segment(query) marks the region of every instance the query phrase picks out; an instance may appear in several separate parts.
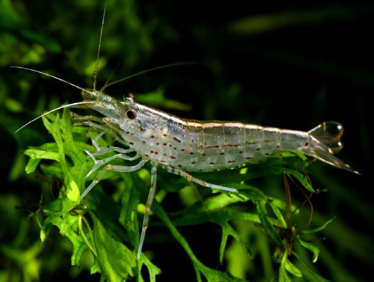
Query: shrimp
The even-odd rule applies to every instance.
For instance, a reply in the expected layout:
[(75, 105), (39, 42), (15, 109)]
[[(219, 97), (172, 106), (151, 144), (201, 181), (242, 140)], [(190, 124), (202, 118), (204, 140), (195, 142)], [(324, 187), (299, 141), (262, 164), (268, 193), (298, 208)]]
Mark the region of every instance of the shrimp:
[[(80, 196), (82, 200), (103, 177), (107, 171), (126, 172), (135, 171), (144, 166), (147, 162), (151, 162), (151, 183), (144, 216), (141, 236), (138, 248), (137, 257), (139, 259), (148, 225), (149, 215), (156, 189), (157, 167), (160, 166), (171, 173), (179, 175), (199, 185), (228, 192), (237, 193), (236, 189), (210, 183), (193, 176), (188, 172), (207, 172), (239, 168), (244, 166), (263, 162), (269, 157), (279, 156), (282, 151), (299, 152), (335, 167), (359, 174), (347, 164), (333, 155), (342, 149), (341, 137), (343, 133), (343, 126), (337, 122), (324, 122), (307, 132), (274, 128), (236, 122), (210, 121), (201, 121), (185, 119), (146, 106), (135, 102), (133, 96), (125, 96), (124, 101), (120, 101), (102, 92), (96, 90), (90, 91), (74, 85), (73, 86), (82, 90), (82, 96), (84, 101), (60, 107), (51, 111), (64, 107), (85, 105), (102, 114), (104, 118), (89, 116), (74, 116), (74, 126), (83, 125), (101, 133), (92, 141), (98, 151), (94, 153), (86, 152), (94, 161), (94, 165), (88, 173), (87, 177), (100, 168), (105, 165), (93, 181)], [(123, 145), (127, 148), (118, 147), (99, 147), (96, 140), (106, 133), (110, 134)], [(118, 158), (130, 161), (139, 160), (136, 165), (131, 166), (111, 165), (111, 161)], [(95, 156), (104, 154), (111, 151), (117, 154), (97, 161)], [(61, 80), (48, 74), (42, 73), (46, 75)], [(135, 156), (129, 156), (130, 153), (135, 153)]]
[[(126, 172), (140, 170), (147, 162), (151, 162), (151, 183), (143, 220), (141, 236), (137, 250), (137, 260), (141, 255), (149, 220), (149, 215), (155, 194), (157, 179), (157, 170), (159, 166), (171, 173), (179, 175), (199, 185), (227, 192), (238, 193), (237, 189), (214, 184), (192, 176), (189, 172), (207, 172), (239, 168), (244, 166), (263, 162), (269, 157), (274, 157), (285, 151), (300, 153), (315, 158), (332, 166), (358, 174), (350, 166), (333, 155), (342, 149), (341, 137), (343, 133), (343, 126), (337, 122), (324, 122), (307, 132), (266, 127), (238, 122), (210, 121), (201, 121), (185, 119), (146, 106), (135, 102), (133, 95), (126, 95), (122, 102), (104, 93), (104, 89), (129, 77), (107, 84), (100, 90), (96, 90), (96, 82), (98, 63), (97, 59), (95, 69), (93, 90), (85, 89), (57, 77), (35, 70), (16, 66), (12, 67), (42, 74), (61, 81), (81, 90), (83, 101), (61, 106), (38, 117), (21, 127), (18, 131), (37, 119), (50, 113), (66, 107), (88, 107), (102, 114), (105, 117), (83, 116), (74, 115), (74, 126), (86, 126), (99, 133), (92, 142), (96, 149), (95, 153), (86, 152), (95, 163), (86, 177), (90, 176), (95, 171), (101, 169), (97, 176), (81, 195), (81, 200), (98, 184), (107, 171)], [(105, 134), (111, 134), (123, 147), (100, 147), (96, 141)], [(117, 158), (129, 161), (139, 161), (134, 165), (130, 166), (109, 164)], [(94, 156), (102, 155), (109, 152), (115, 152), (113, 156), (98, 160)], [(105, 13), (104, 11), (97, 58), (99, 58)]]
[[(125, 150), (118, 148), (113, 149), (118, 154), (103, 160), (96, 160), (93, 154), (88, 153), (95, 163), (88, 175), (115, 158), (130, 159), (125, 153), (136, 152), (136, 156), (132, 160), (140, 158), (138, 164), (131, 166), (106, 165), (82, 194), (81, 199), (99, 182), (107, 171), (127, 172), (137, 170), (147, 162), (151, 161), (151, 185), (144, 216), (137, 256), (139, 259), (148, 225), (149, 214), (156, 189), (157, 169), (159, 165), (171, 173), (182, 176), (190, 181), (206, 187), (218, 189), (224, 191), (236, 193), (236, 189), (213, 184), (194, 177), (187, 172), (205, 172), (238, 168), (251, 164), (263, 162), (268, 157), (276, 156), (285, 151), (294, 152), (299, 152), (318, 159), (332, 166), (356, 173), (351, 167), (333, 155), (342, 149), (341, 137), (343, 133), (343, 126), (337, 122), (324, 122), (307, 132), (244, 124), (239, 122), (201, 121), (183, 119), (155, 109), (134, 102), (133, 96), (128, 96), (121, 102), (103, 93), (82, 91), (82, 97), (87, 102), (96, 101), (87, 105), (92, 109), (99, 112), (105, 117), (101, 120), (90, 117), (80, 117), (78, 125), (85, 125), (98, 130), (109, 128), (108, 132), (124, 143), (130, 150)], [(97, 147), (99, 153), (106, 148)]]

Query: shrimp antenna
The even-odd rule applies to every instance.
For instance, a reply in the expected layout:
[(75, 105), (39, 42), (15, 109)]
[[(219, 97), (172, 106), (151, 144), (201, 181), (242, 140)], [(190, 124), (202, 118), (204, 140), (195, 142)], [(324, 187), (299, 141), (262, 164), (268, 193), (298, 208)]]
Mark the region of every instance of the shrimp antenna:
[(94, 103), (94, 101), (84, 101), (82, 102), (78, 102), (70, 104), (64, 105), (61, 106), (45, 113), (28, 122), (24, 125), (15, 131), (15, 133), (16, 133), (27, 126), (40, 118), (41, 118), (51, 113), (59, 110), (65, 108), (67, 108), (80, 105)]
[[(36, 70), (28, 68), (16, 66), (9, 66), (12, 68), (20, 69), (38, 73), (55, 79), (67, 84), (87, 93), (91, 93), (91, 92), (83, 88), (55, 76)], [(15, 131), (15, 133), (16, 133), (28, 125), (40, 118), (48, 114), (63, 108), (66, 108), (79, 105), (94, 103), (93, 101), (82, 101), (84, 102), (79, 102), (61, 106), (48, 112), (41, 115), (27, 123)]]
[(180, 62), (178, 63), (174, 63), (160, 66), (153, 68), (148, 69), (131, 75), (121, 79), (115, 81), (110, 83), (106, 83), (100, 90), (99, 92), (103, 92), (108, 87), (118, 83), (129, 79), (145, 73), (156, 70), (161, 69), (183, 65), (190, 65), (201, 64), (197, 62)]
[(13, 68), (25, 70), (38, 73), (55, 79), (72, 86), (85, 92), (91, 94), (91, 92), (83, 88), (71, 83), (67, 81), (57, 77), (50, 74), (33, 69), (17, 66), (10, 66), (8, 67)]
[(94, 76), (93, 87), (93, 91), (96, 91), (96, 83), (98, 71), (99, 58), (100, 54), (102, 39), (104, 24), (106, 9), (106, 5), (105, 3), (104, 11), (103, 15), (101, 28), (99, 42), (97, 56), (95, 65)]

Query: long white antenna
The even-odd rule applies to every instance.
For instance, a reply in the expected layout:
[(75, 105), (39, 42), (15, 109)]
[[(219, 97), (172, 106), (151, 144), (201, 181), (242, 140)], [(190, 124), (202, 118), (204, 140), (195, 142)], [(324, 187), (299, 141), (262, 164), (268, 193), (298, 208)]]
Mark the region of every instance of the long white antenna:
[(61, 106), (45, 113), (41, 115), (30, 121), (15, 131), (15, 133), (16, 133), (33, 122), (44, 116), (61, 109), (75, 106), (80, 105), (86, 104), (95, 103), (95, 101), (84, 101), (82, 102), (78, 102), (70, 104), (64, 105)]
[(98, 71), (99, 58), (100, 54), (102, 39), (104, 24), (106, 9), (106, 4), (105, 4), (103, 16), (102, 21), (102, 23), (100, 35), (98, 49), (96, 61), (94, 73), (93, 91), (96, 91), (96, 83)]
[(21, 69), (29, 71), (38, 73), (46, 76), (51, 77), (55, 79), (70, 85), (87, 93), (91, 94), (91, 91), (89, 91), (83, 88), (73, 84), (67, 81), (57, 77), (50, 74), (46, 73), (36, 70), (28, 68), (17, 66), (10, 66), (10, 68), (14, 68)]
[[(85, 101), (81, 102), (78, 102), (66, 105), (63, 105), (46, 113), (45, 113), (30, 121), (15, 131), (15, 133), (16, 133), (31, 123), (48, 114), (63, 108), (73, 107), (74, 106), (88, 104), (95, 103), (95, 101)], [(87, 93), (91, 94), (91, 92), (83, 88), (64, 80), (55, 76), (36, 70), (28, 68), (16, 66), (10, 66), (11, 68), (15, 68), (29, 71), (38, 73), (55, 79), (65, 83), (83, 91)]]

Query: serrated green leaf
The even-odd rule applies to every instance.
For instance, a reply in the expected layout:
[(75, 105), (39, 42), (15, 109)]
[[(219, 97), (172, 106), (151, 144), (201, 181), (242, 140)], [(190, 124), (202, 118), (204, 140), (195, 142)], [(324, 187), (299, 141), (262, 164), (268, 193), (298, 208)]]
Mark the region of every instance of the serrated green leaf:
[(49, 114), (47, 119), (47, 116), (42, 116), (42, 120), (44, 125), (47, 129), (49, 131), (51, 131), (52, 125), (53, 123), (48, 120), (54, 121), (56, 118), (57, 117), (53, 114)]
[(93, 212), (89, 212), (92, 220), (94, 224), (93, 235), (94, 244), (95, 244), (97, 252), (97, 259), (102, 273), (108, 281), (115, 282), (121, 282), (129, 277), (135, 275), (134, 271), (136, 267), (136, 262), (134, 253), (127, 248), (126, 246), (115, 240), (106, 232), (106, 230)]
[(233, 276), (232, 274), (228, 272), (224, 272), (213, 269), (206, 267), (201, 264), (198, 267), (197, 265), (198, 270), (202, 273), (208, 282), (226, 281), (235, 282), (247, 282), (246, 280)]
[(72, 180), (68, 183), (67, 187), (68, 187), (67, 191), (67, 195), (68, 199), (69, 199), (73, 202), (74, 202), (78, 203), (80, 200), (80, 192), (78, 187), (75, 181), (73, 180)]
[(121, 201), (121, 210), (120, 214), (119, 221), (123, 227), (127, 230), (129, 236), (132, 244), (134, 246), (138, 244), (139, 237), (138, 228), (138, 220), (136, 212), (140, 194), (139, 190), (136, 186), (132, 178), (131, 173), (121, 174), (121, 175), (125, 182), (125, 190), (122, 196)]
[[(66, 163), (64, 145), (62, 138), (61, 131), (61, 127), (67, 127), (69, 123), (66, 119), (66, 111), (64, 111), (63, 119), (60, 121), (58, 113), (53, 123), (54, 124), (49, 123), (46, 117), (42, 118), (49, 127), (49, 131), (53, 136), (56, 142), (58, 149), (59, 160), (64, 177), (64, 181), (67, 185), (66, 186), (67, 189), (66, 194), (69, 200), (70, 200), (76, 204), (80, 202), (80, 192), (78, 187)], [(66, 140), (70, 141), (67, 145), (74, 148), (72, 139), (70, 130), (68, 134), (66, 131), (64, 136)], [(77, 154), (76, 149), (73, 155)]]
[(283, 255), (281, 263), (279, 270), (279, 282), (292, 282), (291, 278), (289, 276), (286, 269), (286, 264), (288, 260), (287, 253), (288, 252), (284, 252)]
[(223, 256), (228, 236), (231, 235), (240, 245), (247, 254), (249, 258), (253, 259), (253, 256), (248, 244), (244, 241), (242, 237), (232, 228), (228, 222), (224, 222), (224, 224), (220, 224), (222, 229), (222, 237), (219, 254), (220, 252), (220, 262), (222, 265), (223, 261)]
[(293, 264), (288, 260), (288, 257), (285, 262), (285, 269), (290, 273), (297, 277), (301, 277), (303, 276), (300, 270)]
[(64, 199), (57, 199), (51, 203), (55, 204), (48, 203), (48, 208), (59, 211), (54, 213), (44, 208), (43, 211), (48, 211), (46, 212), (51, 214), (48, 216), (44, 222), (42, 230), (44, 230), (47, 235), (52, 224), (56, 226), (60, 229), (60, 234), (66, 236), (70, 240), (73, 245), (73, 251), (71, 259), (71, 264), (80, 267), (80, 261), (82, 253), (88, 248), (83, 238), (79, 235), (73, 230), (72, 226), (77, 222), (78, 218), (77, 216), (73, 216), (68, 213), (61, 213), (59, 209), (63, 210), (63, 203)]
[(83, 253), (88, 247), (83, 238), (72, 230), (73, 229), (68, 229), (65, 235), (72, 242), (73, 246), (73, 251), (71, 259), (71, 264), (75, 266), (80, 267), (80, 263), (81, 257)]
[(303, 277), (302, 277), (304, 281), (310, 282), (314, 282), (316, 281), (312, 278), (304, 274), (303, 273)]
[(42, 207), (43, 212), (48, 215), (54, 213), (59, 213), (63, 211), (63, 200), (62, 198), (58, 198), (48, 203)]
[(322, 225), (318, 227), (311, 229), (306, 229), (300, 228), (297, 230), (305, 234), (309, 234), (318, 232), (326, 228), (326, 226), (332, 222), (336, 217), (335, 216), (329, 220)]
[(47, 232), (45, 231), (44, 227), (41, 223), (38, 216), (36, 216), (36, 219), (38, 224), (40, 228), (40, 241), (43, 243), (45, 240), (47, 236)]
[(222, 265), (223, 262), (223, 255), (226, 248), (227, 241), (228, 237), (230, 234), (226, 228), (222, 227), (222, 237), (220, 246), (219, 255), (219, 260)]
[(47, 151), (35, 149), (29, 149), (25, 150), (24, 154), (28, 156), (32, 159), (48, 159), (58, 161), (60, 161), (60, 157), (59, 153)]
[[(197, 280), (201, 282), (201, 278), (200, 271), (209, 282), (225, 281), (244, 282), (246, 281), (236, 277), (235, 277), (229, 273), (215, 270), (209, 268), (205, 266), (198, 260), (194, 254), (185, 238), (179, 232), (171, 221), (169, 217), (165, 211), (157, 201), (155, 199), (152, 208), (152, 210), (164, 223), (167, 226), (174, 237), (184, 249), (189, 256), (193, 263), (196, 272)], [(141, 192), (145, 194), (144, 188), (140, 188), (143, 190)]]
[(138, 277), (140, 281), (144, 281), (141, 274), (141, 266), (142, 264), (146, 265), (147, 268), (149, 273), (150, 281), (152, 282), (156, 282), (156, 275), (158, 275), (162, 273), (161, 269), (157, 267), (143, 254), (141, 254), (139, 261), (138, 273)]
[(68, 213), (73, 209), (76, 207), (77, 203), (78, 202), (72, 201), (66, 197), (64, 198), (63, 199), (63, 212)]
[(283, 248), (277, 247), (276, 247), (272, 255), (272, 260), (277, 264), (281, 264), (283, 257), (284, 252)]
[(281, 239), (278, 234), (275, 230), (273, 226), (270, 222), (266, 214), (266, 210), (265, 206), (266, 202), (262, 201), (258, 201), (257, 204), (257, 210), (261, 223), (269, 236), (278, 246), (283, 247), (284, 245)]
[[(214, 222), (218, 224), (224, 223), (224, 222), (232, 220), (244, 220), (249, 221), (255, 223), (261, 223), (258, 214), (240, 212), (236, 212), (228, 208), (227, 209), (214, 212), (208, 214), (206, 213), (187, 213), (183, 216), (173, 220), (173, 224), (176, 226), (182, 226), (199, 224), (207, 222)], [(278, 220), (272, 218), (268, 218), (272, 225), (278, 225)]]
[[(238, 183), (233, 183), (231, 184), (227, 184), (228, 187), (235, 188), (239, 190), (240, 190), (240, 194), (233, 194), (233, 196), (242, 197), (242, 201), (250, 200), (254, 203), (255, 203), (260, 200), (265, 201), (269, 199), (261, 190), (255, 187), (246, 184)], [(243, 196), (245, 196), (248, 198), (243, 198)]]
[(42, 159), (36, 159), (30, 158), (26, 166), (25, 170), (27, 174), (29, 174), (33, 172), (34, 172), (41, 160)]
[(63, 235), (71, 230), (73, 226), (74, 225), (76, 224), (78, 220), (78, 216), (74, 215), (73, 217), (71, 214), (67, 213), (65, 213), (62, 217), (63, 220), (61, 222), (59, 226), (60, 230), (60, 234)]
[[(42, 239), (45, 233), (46, 236), (48, 236), (50, 230), (52, 226), (53, 226), (49, 217), (47, 217), (44, 221), (41, 228), (41, 232), (43, 231), (44, 234), (39, 236)], [(42, 242), (43, 244), (43, 240), (41, 240)]]
[(40, 164), (40, 168), (43, 174), (47, 176), (53, 176), (59, 179), (64, 179), (64, 175), (62, 170), (60, 166), (56, 163), (50, 165), (46, 165), (42, 163)]
[(232, 188), (236, 188), (240, 190), (240, 194), (229, 194), (223, 193), (210, 197), (206, 199), (202, 202), (201, 201), (197, 202), (191, 206), (181, 211), (172, 213), (173, 216), (181, 215), (203, 213), (209, 213), (226, 207), (234, 203), (241, 202), (245, 202), (250, 200), (255, 203), (258, 199), (264, 200), (268, 200), (268, 198), (262, 191), (255, 187), (245, 184), (235, 183), (227, 184), (227, 186)]
[(300, 172), (293, 169), (282, 167), (283, 172), (289, 174), (296, 178), (307, 190), (313, 193), (315, 193), (315, 191), (309, 182), (309, 180), (307, 176), (305, 174), (301, 173)]
[(282, 227), (287, 228), (287, 224), (282, 214), (278, 208), (273, 201), (270, 201), (269, 204), (271, 207), (274, 213), (281, 223)]
[(95, 259), (94, 263), (90, 269), (90, 274), (101, 273), (101, 270), (97, 260)]
[(218, 210), (227, 206), (233, 203), (239, 202), (242, 200), (239, 198), (235, 197), (231, 197), (224, 193), (220, 193), (222, 194), (215, 195), (206, 199), (202, 202), (200, 201), (185, 209), (178, 212), (173, 213), (171, 214), (176, 216), (179, 215), (205, 213), (210, 213), (210, 212)]
[(314, 278), (313, 281), (320, 282), (332, 282), (322, 277), (318, 274), (313, 271), (306, 263), (302, 260), (301, 259), (295, 252), (292, 252), (293, 255), (300, 260), (300, 261), (305, 267), (313, 277)]
[(312, 244), (301, 240), (299, 236), (295, 236), (297, 241), (305, 248), (312, 252), (313, 254), (313, 262), (314, 264), (317, 260), (320, 252), (318, 247)]
[(60, 230), (61, 235), (65, 235), (66, 231), (68, 231), (75, 220), (76, 222), (76, 218), (73, 219), (68, 213), (63, 213), (61, 214), (55, 214), (51, 215), (48, 217), (51, 221), (51, 223), (59, 228)]
[(74, 141), (73, 138), (72, 133), (72, 129), (73, 127), (71, 121), (71, 116), (69, 111), (66, 107), (63, 112), (63, 116), (61, 126), (62, 132), (63, 130), (64, 144), (64, 148), (69, 156), (76, 165), (79, 164), (84, 163), (86, 159), (86, 155), (83, 152), (83, 150), (78, 149), (78, 147)]

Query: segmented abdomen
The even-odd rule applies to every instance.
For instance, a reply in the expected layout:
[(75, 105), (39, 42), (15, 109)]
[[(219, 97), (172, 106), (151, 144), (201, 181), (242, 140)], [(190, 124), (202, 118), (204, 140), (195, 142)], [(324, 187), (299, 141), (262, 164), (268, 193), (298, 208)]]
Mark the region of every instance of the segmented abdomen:
[(209, 171), (240, 167), (250, 163), (258, 163), (263, 161), (275, 151), (298, 151), (308, 145), (309, 134), (298, 131), (282, 130), (275, 128), (271, 128), (254, 125), (246, 125), (242, 123), (222, 122), (218, 121), (210, 122), (192, 122), (186, 121), (186, 125), (183, 131), (184, 140), (178, 147), (182, 148), (183, 152), (178, 152), (172, 165), (191, 171)]
[[(123, 136), (138, 153), (162, 164), (169, 165), (188, 171), (210, 171), (240, 167), (250, 163), (258, 163), (263, 161), (275, 151), (303, 151), (308, 145), (310, 136), (306, 132), (287, 130), (281, 130), (277, 128), (263, 127), (255, 125), (248, 125), (237, 122), (205, 121), (184, 120), (169, 115), (165, 118), (158, 115), (150, 120), (145, 118), (140, 119), (125, 130)], [(157, 124), (153, 119), (158, 120)]]

